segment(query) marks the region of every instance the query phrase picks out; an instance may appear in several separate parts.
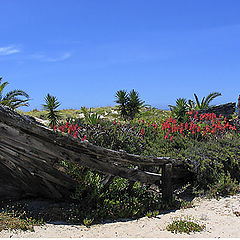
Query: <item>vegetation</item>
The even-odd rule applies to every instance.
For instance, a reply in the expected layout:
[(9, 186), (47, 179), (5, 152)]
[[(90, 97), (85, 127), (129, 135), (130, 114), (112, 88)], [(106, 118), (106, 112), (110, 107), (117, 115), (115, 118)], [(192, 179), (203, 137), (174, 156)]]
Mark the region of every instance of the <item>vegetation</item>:
[(197, 110), (206, 109), (210, 107), (210, 104), (216, 97), (221, 96), (221, 93), (217, 92), (212, 92), (214, 93), (210, 93), (206, 98), (204, 96), (201, 102), (199, 100), (196, 94), (194, 94), (195, 100), (194, 109)]
[(43, 104), (43, 109), (47, 111), (47, 117), (50, 122), (49, 121), (49, 126), (52, 128), (56, 125), (58, 120), (61, 117), (56, 109), (62, 104), (60, 104), (55, 96), (51, 96), (50, 94), (47, 94), (45, 98), (45, 104)]
[(137, 114), (139, 113), (141, 108), (143, 107), (144, 101), (141, 100), (138, 93), (134, 90), (135, 89), (131, 90), (129, 94), (124, 90), (121, 90), (117, 91), (116, 96), (116, 103), (118, 103), (119, 104), (118, 109), (120, 113), (124, 120), (128, 120), (127, 119), (133, 120), (136, 115)]
[(121, 90), (117, 91), (115, 98), (116, 96), (117, 100), (115, 102), (119, 104), (118, 109), (120, 113), (121, 116), (126, 120), (128, 116), (128, 112), (127, 105), (129, 100), (128, 93), (124, 90)]
[(9, 83), (7, 82), (3, 82), (2, 84), (2, 79), (0, 76), (0, 104), (8, 106), (12, 108), (12, 109), (16, 109), (23, 106), (29, 106), (29, 95), (25, 92), (22, 90), (17, 89), (6, 93), (7, 94), (3, 95), (3, 92), (5, 88)]
[(77, 204), (78, 202), (78, 206), (74, 211), (74, 221), (82, 222), (86, 225), (103, 221), (104, 220), (109, 219), (113, 220), (121, 218), (138, 218), (147, 215), (147, 213), (152, 212), (152, 215), (157, 214), (156, 209), (170, 208), (171, 205), (166, 206), (160, 199), (159, 195), (153, 192), (148, 190), (146, 186), (142, 186), (139, 182), (130, 182), (127, 180), (119, 177), (115, 177), (106, 185), (104, 185), (105, 175), (77, 165), (66, 161), (61, 163), (67, 169), (69, 174), (79, 182), (76, 192), (71, 196)]
[(187, 113), (190, 109), (189, 110), (189, 105), (187, 104), (187, 100), (184, 98), (178, 98), (176, 101), (176, 106), (169, 105), (170, 109), (172, 112), (172, 116), (179, 121), (182, 122), (187, 120)]
[[(45, 113), (50, 121), (50, 125), (54, 130), (69, 134), (81, 141), (88, 141), (96, 145), (115, 150), (125, 151), (129, 153), (150, 156), (164, 156), (185, 161), (186, 166), (195, 175), (195, 180), (191, 184), (194, 193), (206, 194), (210, 196), (231, 195), (240, 191), (240, 165), (239, 161), (240, 151), (240, 141), (238, 128), (233, 121), (229, 121), (223, 116), (217, 116), (213, 113), (199, 114), (196, 110), (208, 106), (213, 99), (219, 96), (219, 92), (210, 94), (200, 102), (195, 93), (195, 101), (178, 98), (176, 106), (172, 106), (172, 117), (169, 111), (159, 110), (151, 107), (143, 106), (143, 102), (136, 91), (132, 90), (129, 94), (123, 89), (116, 93), (118, 107), (112, 107), (90, 109), (84, 108), (80, 110), (67, 110), (55, 111), (60, 104), (55, 97), (48, 94), (45, 99), (44, 112), (33, 110), (30, 115), (46, 118)], [(161, 209), (168, 209), (172, 207), (192, 207), (191, 203), (181, 202), (174, 200), (167, 205), (162, 201), (160, 192), (147, 185), (129, 181), (118, 177), (112, 177), (67, 161), (60, 162), (66, 172), (79, 183), (75, 191), (71, 196), (73, 203), (70, 211), (61, 211), (61, 219), (73, 222), (81, 222), (87, 226), (107, 219), (130, 218), (136, 218), (144, 216), (155, 217)], [(190, 221), (180, 220), (168, 226), (169, 231), (184, 232), (198, 231), (204, 228)], [(149, 171), (159, 173), (157, 168), (153, 167)], [(58, 118), (61, 111), (61, 120)], [(120, 114), (116, 113), (117, 108)], [(149, 170), (146, 166), (145, 170)]]
[(210, 93), (207, 97), (203, 97), (202, 101), (199, 101), (199, 100), (198, 96), (194, 93), (195, 102), (192, 100), (188, 100), (188, 101), (184, 98), (178, 98), (176, 101), (176, 106), (169, 105), (170, 109), (172, 112), (172, 116), (179, 121), (182, 122), (187, 120), (187, 112), (191, 111), (192, 110), (196, 110), (194, 111), (206, 109), (210, 107), (210, 104), (216, 97), (221, 96), (221, 93), (217, 92), (212, 92), (214, 93)]
[[(189, 159), (185, 162), (191, 170), (195, 173), (196, 177), (195, 185), (200, 189), (204, 189), (213, 193), (213, 189), (218, 189), (217, 194), (232, 194), (238, 191), (238, 182), (240, 178), (239, 164), (237, 160), (240, 152), (240, 141), (235, 127), (227, 122), (225, 118), (221, 117), (217, 118), (214, 114), (189, 115), (188, 121), (184, 123), (179, 123), (174, 119), (170, 118), (163, 122), (158, 123), (154, 123), (144, 120), (124, 123), (104, 120), (94, 125), (89, 125), (80, 120), (60, 125), (58, 129), (84, 141), (87, 140), (96, 145), (116, 150), (123, 150), (129, 153), (144, 155), (167, 156), (179, 159)], [(233, 180), (238, 178), (238, 181)]]
[(199, 232), (204, 230), (205, 229), (205, 225), (199, 225), (199, 224), (189, 220), (185, 220), (181, 219), (180, 220), (176, 220), (172, 222), (174, 223), (169, 224), (166, 229), (169, 231), (171, 231), (173, 233), (185, 233), (189, 234), (191, 232)]
[(16, 214), (13, 212), (0, 212), (0, 232), (3, 230), (9, 230), (7, 229), (14, 230), (19, 229), (24, 231), (28, 230), (33, 231), (33, 226), (35, 226), (43, 224), (43, 222), (42, 221), (38, 221), (34, 219), (30, 218), (25, 218), (27, 217), (22, 218), (17, 214)]
[(87, 108), (83, 107), (81, 109), (84, 115), (85, 121), (88, 124), (93, 125), (97, 124), (100, 120), (100, 115), (99, 115), (96, 113), (92, 113), (91, 110), (91, 108), (89, 112), (88, 112)]

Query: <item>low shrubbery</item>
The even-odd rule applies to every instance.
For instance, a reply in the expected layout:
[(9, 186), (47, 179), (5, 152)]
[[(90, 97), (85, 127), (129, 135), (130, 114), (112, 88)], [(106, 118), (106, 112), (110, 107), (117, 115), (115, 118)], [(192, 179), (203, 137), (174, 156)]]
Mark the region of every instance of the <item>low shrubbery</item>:
[[(195, 95), (196, 102), (179, 99), (172, 112), (174, 117), (170, 117), (170, 112), (160, 112), (151, 108), (143, 107), (143, 103), (136, 92), (132, 90), (129, 94), (121, 89), (116, 95), (120, 117), (113, 120), (112, 116), (108, 119), (98, 113), (105, 114), (105, 109), (94, 111), (83, 108), (72, 117), (71, 116), (54, 126), (54, 131), (59, 131), (65, 134), (69, 134), (81, 141), (88, 141), (95, 145), (111, 149), (140, 155), (160, 157), (164, 156), (185, 161), (186, 166), (195, 175), (195, 181), (191, 183), (195, 192), (207, 193), (213, 196), (233, 194), (239, 191), (240, 171), (240, 137), (239, 128), (235, 126), (236, 121), (229, 122), (226, 118), (210, 113), (200, 114), (196, 111), (187, 112), (192, 109), (200, 109), (207, 106), (220, 93), (213, 93), (199, 102)], [(155, 216), (159, 209), (168, 207), (172, 204), (166, 206), (161, 200), (161, 196), (158, 191), (150, 189), (149, 186), (117, 177), (110, 177), (109, 184), (103, 184), (108, 176), (64, 160), (63, 164), (66, 172), (74, 178), (79, 183), (75, 192), (71, 196), (74, 201), (73, 211), (66, 216), (69, 221), (82, 222), (87, 226), (104, 219), (133, 218), (144, 216)], [(176, 222), (172, 227), (181, 227), (188, 229), (197, 227), (185, 222)], [(76, 118), (76, 114), (84, 114), (84, 118)], [(107, 115), (115, 111), (112, 109), (108, 109)], [(145, 110), (140, 113), (140, 109)]]
[[(226, 118), (211, 113), (201, 114), (192, 111), (188, 113), (186, 122), (179, 122), (172, 118), (160, 122), (144, 119), (127, 122), (121, 122), (97, 119), (99, 120), (91, 125), (91, 121), (77, 120), (70, 122), (65, 122), (54, 128), (54, 130), (59, 130), (83, 141), (88, 141), (96, 145), (116, 150), (120, 150), (135, 154), (161, 156), (167, 156), (177, 159), (184, 159), (187, 166), (195, 175), (194, 190), (200, 192), (206, 192), (213, 196), (220, 195), (233, 194), (239, 191), (240, 169), (239, 159), (240, 153), (240, 138), (235, 126), (229, 123)], [(93, 222), (107, 218), (138, 217), (147, 215), (163, 207), (161, 200), (160, 195), (150, 191), (147, 187), (138, 183), (132, 183), (126, 180), (116, 177), (106, 189), (102, 184), (104, 175), (76, 165), (75, 164), (64, 162), (65, 166), (70, 174), (79, 181), (79, 185), (75, 193), (72, 197), (77, 201), (81, 201), (81, 204), (87, 203), (87, 207), (81, 210), (81, 219), (88, 225)]]
[(171, 207), (174, 202), (170, 203), (167, 205), (160, 200), (160, 195), (151, 191), (144, 186), (137, 182), (131, 182), (125, 179), (118, 177), (113, 178), (109, 185), (103, 185), (103, 181), (107, 177), (100, 173), (94, 172), (88, 169), (69, 162), (62, 162), (63, 166), (65, 166), (71, 176), (78, 181), (78, 185), (76, 191), (72, 196), (72, 198), (76, 203), (80, 203), (78, 206), (75, 221), (82, 221), (86, 226), (93, 222), (97, 222), (108, 219), (131, 218), (136, 218), (144, 216), (149, 216), (150, 212), (152, 217), (157, 212), (154, 210)]
[(173, 233), (186, 233), (188, 234), (192, 232), (199, 232), (204, 230), (205, 229), (205, 225), (200, 225), (197, 223), (191, 220), (183, 219), (179, 219), (181, 220), (176, 220), (172, 222), (172, 223), (168, 225), (166, 229), (169, 231), (171, 231)]
[(223, 194), (229, 188), (229, 193), (237, 191), (237, 187), (230, 188), (220, 187), (220, 184), (227, 185), (236, 185), (240, 178), (239, 164), (240, 148), (240, 143), (239, 134), (236, 130), (236, 127), (231, 124), (221, 115), (217, 118), (215, 114), (208, 113), (199, 115), (190, 111), (187, 122), (179, 123), (170, 117), (167, 121), (153, 123), (149, 121), (142, 120), (124, 123), (113, 121), (98, 121), (98, 123), (93, 125), (85, 123), (81, 120), (77, 120), (71, 123), (65, 123), (60, 126), (55, 126), (55, 130), (58, 129), (84, 141), (87, 140), (93, 144), (108, 148), (115, 150), (122, 150), (130, 153), (143, 155), (166, 156), (181, 159), (185, 159), (190, 170), (196, 174), (196, 185), (202, 189), (212, 189), (212, 186), (218, 186)]
[(29, 218), (23, 217), (20, 215), (13, 212), (6, 212), (2, 211), (4, 212), (0, 212), (0, 232), (3, 230), (9, 230), (7, 229), (14, 230), (19, 229), (24, 231), (28, 230), (33, 231), (33, 227), (39, 225), (43, 224), (43, 223), (40, 219), (40, 221), (33, 219), (30, 216)]

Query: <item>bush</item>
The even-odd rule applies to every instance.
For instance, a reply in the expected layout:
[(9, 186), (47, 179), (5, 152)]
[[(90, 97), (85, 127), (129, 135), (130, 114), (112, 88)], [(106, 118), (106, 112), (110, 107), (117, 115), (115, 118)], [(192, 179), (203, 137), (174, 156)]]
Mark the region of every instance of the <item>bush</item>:
[(77, 203), (79, 203), (77, 211), (77, 221), (83, 221), (84, 225), (89, 225), (107, 219), (132, 218), (136, 218), (144, 216), (149, 212), (157, 213), (154, 210), (164, 208), (158, 194), (148, 191), (146, 187), (137, 182), (129, 182), (128, 180), (118, 177), (114, 177), (109, 186), (104, 186), (103, 181), (106, 176), (100, 173), (92, 171), (88, 169), (69, 162), (63, 162), (63, 167), (64, 165), (68, 172), (79, 183), (75, 192), (71, 197)]
[(169, 231), (171, 231), (173, 233), (185, 233), (189, 234), (191, 232), (199, 232), (204, 230), (205, 229), (205, 225), (199, 225), (199, 224), (192, 221), (186, 220), (185, 220), (179, 219), (181, 220), (176, 220), (172, 223), (168, 225), (166, 229)]
[[(80, 119), (64, 123), (54, 128), (71, 135), (84, 141), (88, 141), (96, 145), (112, 149), (125, 151), (129, 153), (149, 156), (149, 155), (170, 157), (174, 159), (184, 159), (187, 167), (195, 174), (195, 180), (194, 184), (196, 189), (208, 192), (212, 195), (234, 194), (239, 190), (240, 170), (239, 160), (240, 152), (240, 142), (239, 133), (235, 130), (235, 126), (231, 125), (223, 117), (218, 118), (213, 114), (208, 114), (198, 115), (191, 112), (187, 121), (182, 124), (171, 118), (165, 121), (161, 122), (150, 120), (136, 120), (125, 123), (105, 120), (94, 122), (94, 124), (90, 121), (86, 122)], [(80, 183), (72, 197), (78, 206), (72, 220), (77, 221), (77, 220), (84, 221), (86, 225), (106, 219), (127, 218), (129, 217), (134, 218), (144, 216), (153, 216), (154, 211), (160, 210), (164, 206), (158, 193), (149, 190), (147, 186), (137, 183), (133, 183), (118, 177), (113, 178), (109, 186), (104, 186), (103, 182), (106, 177), (105, 175), (71, 163), (63, 162), (69, 174)], [(158, 170), (153, 168), (148, 170), (146, 166), (146, 170), (151, 171)]]

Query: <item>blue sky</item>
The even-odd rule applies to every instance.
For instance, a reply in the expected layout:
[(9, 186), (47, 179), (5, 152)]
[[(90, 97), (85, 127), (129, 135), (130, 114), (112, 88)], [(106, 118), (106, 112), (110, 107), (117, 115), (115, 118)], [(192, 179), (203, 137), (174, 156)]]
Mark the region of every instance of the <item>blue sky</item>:
[(56, 96), (62, 104), (60, 108), (73, 108), (78, 109), (82, 106), (91, 107), (114, 105), (114, 96), (116, 91), (120, 89), (130, 90), (135, 88), (146, 103), (159, 108), (167, 108), (168, 104), (174, 105), (176, 99), (182, 97), (193, 100), (193, 92), (201, 98), (214, 91), (218, 91), (223, 94), (213, 102), (217, 104), (236, 101), (240, 92), (240, 0), (234, 0), (83, 0), (0, 0), (0, 75), (6, 81), (10, 83), (5, 90), (20, 89), (25, 90), (31, 97), (30, 107), (22, 110), (40, 109), (47, 93)]

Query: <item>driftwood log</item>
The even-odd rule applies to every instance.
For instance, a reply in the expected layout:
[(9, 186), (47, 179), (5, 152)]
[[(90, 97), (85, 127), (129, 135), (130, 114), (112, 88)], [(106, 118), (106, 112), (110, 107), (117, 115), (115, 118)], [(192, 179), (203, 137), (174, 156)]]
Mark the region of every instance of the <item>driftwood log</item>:
[[(0, 199), (17, 199), (25, 197), (41, 197), (51, 199), (60, 199), (68, 197), (74, 191), (76, 184), (72, 179), (61, 170), (60, 161), (68, 160), (112, 176), (118, 176), (129, 179), (131, 181), (138, 181), (149, 184), (155, 184), (162, 187), (166, 199), (171, 195), (172, 189), (172, 184), (179, 182), (181, 180), (185, 181), (192, 178), (192, 173), (187, 171), (180, 160), (176, 160), (165, 157), (145, 157), (111, 150), (96, 146), (88, 142), (83, 142), (68, 135), (60, 132), (55, 132), (36, 121), (32, 117), (21, 115), (7, 107), (0, 105)], [(140, 170), (141, 166), (147, 166), (152, 167), (158, 166), (163, 167), (162, 174), (149, 172)]]

